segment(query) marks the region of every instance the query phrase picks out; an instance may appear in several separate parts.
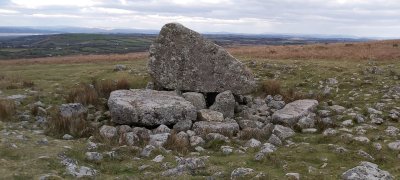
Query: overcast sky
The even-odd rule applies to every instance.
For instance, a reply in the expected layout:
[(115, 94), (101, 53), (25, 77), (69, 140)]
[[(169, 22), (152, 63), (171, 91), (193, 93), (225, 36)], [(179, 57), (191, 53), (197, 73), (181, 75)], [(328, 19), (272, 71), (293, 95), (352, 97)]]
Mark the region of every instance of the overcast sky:
[(336, 34), (378, 37), (400, 37), (400, 0), (0, 0), (0, 26), (73, 26), (107, 28), (159, 29), (164, 24), (170, 22), (179, 22), (191, 28), (201, 32), (265, 33), (317, 34)]

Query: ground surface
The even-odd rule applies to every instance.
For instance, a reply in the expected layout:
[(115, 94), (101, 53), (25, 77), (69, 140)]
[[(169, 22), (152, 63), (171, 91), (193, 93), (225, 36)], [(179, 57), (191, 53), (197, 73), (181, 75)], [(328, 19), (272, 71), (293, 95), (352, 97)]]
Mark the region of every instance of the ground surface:
[[(200, 156), (210, 156), (206, 164), (206, 168), (195, 174), (194, 178), (203, 179), (218, 172), (222, 172), (229, 179), (231, 171), (239, 167), (247, 167), (266, 174), (265, 179), (282, 179), (288, 171), (300, 173), (302, 179), (339, 179), (342, 173), (364, 161), (370, 161), (378, 164), (381, 169), (388, 171), (395, 177), (400, 177), (400, 161), (399, 152), (388, 149), (387, 144), (400, 138), (400, 136), (387, 136), (384, 131), (389, 126), (400, 128), (400, 123), (392, 121), (385, 117), (385, 122), (381, 125), (373, 125), (374, 129), (368, 129), (364, 136), (368, 137), (372, 142), (362, 143), (352, 140), (345, 140), (339, 135), (331, 137), (324, 137), (321, 133), (313, 134), (296, 133), (292, 140), (295, 144), (290, 146), (283, 146), (260, 162), (253, 160), (257, 150), (249, 149), (244, 154), (236, 153), (225, 155), (220, 152), (218, 144), (209, 146)], [(65, 167), (60, 164), (59, 154), (63, 152), (72, 158), (77, 160), (79, 164), (94, 168), (99, 171), (98, 179), (120, 178), (125, 179), (150, 178), (162, 178), (160, 172), (165, 171), (165, 166), (172, 166), (176, 164), (174, 156), (198, 156), (198, 154), (179, 154), (175, 152), (157, 152), (148, 158), (136, 158), (139, 151), (128, 147), (114, 147), (107, 145), (101, 146), (98, 151), (103, 152), (114, 150), (118, 153), (118, 158), (106, 158), (100, 162), (95, 163), (85, 160), (87, 142), (86, 138), (75, 140), (62, 140), (44, 135), (42, 128), (36, 126), (34, 120), (23, 122), (16, 120), (4, 120), (0, 125), (0, 175), (6, 179), (26, 179), (37, 178), (45, 174), (52, 173), (70, 180), (74, 178), (65, 174)], [(270, 59), (257, 56), (252, 57), (251, 53), (246, 53), (242, 55), (236, 51), (234, 54), (251, 68), (260, 82), (266, 79), (275, 79), (281, 83), (283, 89), (293, 88), (297, 91), (305, 93), (320, 92), (324, 90), (322, 85), (329, 78), (336, 78), (338, 84), (328, 97), (322, 102), (328, 102), (350, 108), (356, 108), (365, 109), (383, 101), (382, 97), (392, 87), (399, 84), (400, 66), (400, 59), (393, 58), (388, 60), (376, 58), (369, 60), (355, 59), (337, 60), (333, 58), (314, 59), (310, 60), (299, 58)], [(135, 56), (128, 60), (110, 61), (97, 57), (101, 60), (71, 62), (67, 61), (39, 63), (9, 63), (0, 65), (0, 96), (4, 97), (17, 94), (25, 94), (29, 96), (18, 107), (18, 111), (29, 111), (28, 105), (39, 100), (47, 105), (55, 106), (65, 103), (64, 97), (70, 88), (81, 82), (89, 83), (93, 79), (117, 79), (125, 76), (131, 83), (131, 88), (144, 88), (148, 79), (146, 68), (146, 56)], [(383, 112), (387, 113), (391, 109), (400, 107), (400, 99), (386, 102)], [(340, 130), (340, 134), (348, 133), (357, 136), (356, 125)], [(118, 72), (113, 71), (115, 64), (125, 64), (130, 70)], [(166, 157), (162, 164), (151, 161), (158, 154), (162, 154)], [(370, 154), (375, 160), (366, 159), (358, 154), (357, 150), (362, 150)], [(349, 151), (343, 153), (336, 153), (332, 144), (344, 147)], [(24, 81), (34, 81), (34, 87), (17, 86)], [(238, 140), (228, 144), (238, 149), (243, 142)], [(382, 144), (382, 150), (378, 151), (373, 147), (373, 141)], [(371, 73), (367, 71), (372, 68), (378, 68), (379, 73)], [(144, 170), (137, 169), (143, 165), (151, 165)], [(42, 139), (47, 138), (48, 144), (41, 143)], [(14, 83), (17, 87), (9, 88)], [(188, 179), (184, 175), (181, 179)], [(341, 119), (346, 120), (346, 115)]]

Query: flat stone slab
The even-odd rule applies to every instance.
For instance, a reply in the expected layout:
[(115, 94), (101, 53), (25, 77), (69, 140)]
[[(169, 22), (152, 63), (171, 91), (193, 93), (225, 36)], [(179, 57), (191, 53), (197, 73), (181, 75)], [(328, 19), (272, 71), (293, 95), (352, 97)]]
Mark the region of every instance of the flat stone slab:
[(193, 128), (192, 128), (196, 133), (197, 134), (201, 134), (218, 133), (226, 135), (233, 135), (239, 132), (239, 125), (234, 121), (219, 122), (213, 121), (198, 121), (193, 124)]
[(111, 92), (108, 104), (113, 122), (120, 124), (144, 126), (157, 126), (162, 124), (167, 125), (173, 125), (180, 121), (188, 120), (195, 121), (197, 117), (197, 110), (190, 102), (179, 96), (173, 91), (158, 91), (146, 89), (135, 89), (131, 90), (119, 90)]
[(304, 100), (298, 100), (290, 103), (285, 106), (284, 108), (277, 111), (272, 115), (272, 119), (274, 123), (278, 123), (287, 125), (292, 126), (298, 122), (300, 118), (305, 116), (307, 115), (317, 107), (319, 101), (315, 100), (306, 99)]
[(197, 92), (223, 92), (230, 89), (234, 94), (243, 94), (251, 92), (255, 87), (255, 80), (251, 71), (242, 63), (236, 59), (223, 48), (204, 38), (198, 33), (183, 26), (177, 23), (170, 23), (163, 26), (158, 37), (150, 47), (150, 59), (148, 63), (149, 73), (157, 85), (167, 89)]

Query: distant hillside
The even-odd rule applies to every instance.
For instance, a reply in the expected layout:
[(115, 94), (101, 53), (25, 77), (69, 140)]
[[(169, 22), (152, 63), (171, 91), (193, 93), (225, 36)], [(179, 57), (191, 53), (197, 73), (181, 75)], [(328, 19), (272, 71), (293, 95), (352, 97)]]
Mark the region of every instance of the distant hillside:
[[(73, 55), (100, 54), (120, 54), (136, 52), (142, 52), (147, 51), (152, 41), (156, 38), (157, 34), (94, 34), (72, 33), (66, 34), (54, 34), (46, 35), (24, 36), (12, 36), (0, 37), (0, 59), (11, 59), (28, 58), (47, 57)], [(206, 38), (210, 39), (222, 46), (228, 47), (235, 46), (273, 45), (295, 45), (304, 44), (325, 43), (348, 42), (354, 42), (365, 41), (365, 39), (337, 38), (295, 37), (288, 35), (248, 35), (226, 34), (205, 34)]]

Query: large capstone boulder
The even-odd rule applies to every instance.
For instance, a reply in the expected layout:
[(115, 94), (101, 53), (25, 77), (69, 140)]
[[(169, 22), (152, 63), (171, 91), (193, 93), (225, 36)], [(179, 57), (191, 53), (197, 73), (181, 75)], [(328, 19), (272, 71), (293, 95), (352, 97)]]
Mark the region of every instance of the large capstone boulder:
[(244, 64), (239, 61), (232, 56), (223, 48), (204, 38), (198, 33), (183, 26), (177, 23), (171, 23), (165, 25), (161, 30), (159, 36), (150, 47), (150, 59), (148, 63), (149, 73), (157, 85), (167, 89), (172, 89), (185, 91), (202, 92), (222, 92), (229, 90), (236, 94), (243, 94), (251, 92), (255, 86), (255, 80), (253, 75), (250, 70), (246, 68)]
[(368, 162), (361, 162), (361, 164), (360, 165), (348, 170), (342, 174), (342, 179), (347, 180), (391, 180), (395, 178), (388, 172), (378, 168), (378, 165)]
[(292, 126), (298, 122), (300, 118), (304, 117), (306, 116), (316, 108), (318, 104), (318, 100), (312, 100), (307, 99), (303, 100), (298, 100), (290, 103), (285, 106), (284, 108), (277, 111), (272, 115), (272, 119), (274, 123), (284, 124), (287, 125)]
[(173, 125), (180, 121), (190, 120), (191, 121), (195, 121), (197, 117), (197, 110), (190, 102), (179, 96), (174, 91), (159, 91), (144, 89), (136, 89), (132, 90), (119, 90), (111, 92), (108, 102), (108, 107), (109, 107), (113, 122), (119, 124), (146, 126), (154, 127), (162, 124), (167, 125)]

